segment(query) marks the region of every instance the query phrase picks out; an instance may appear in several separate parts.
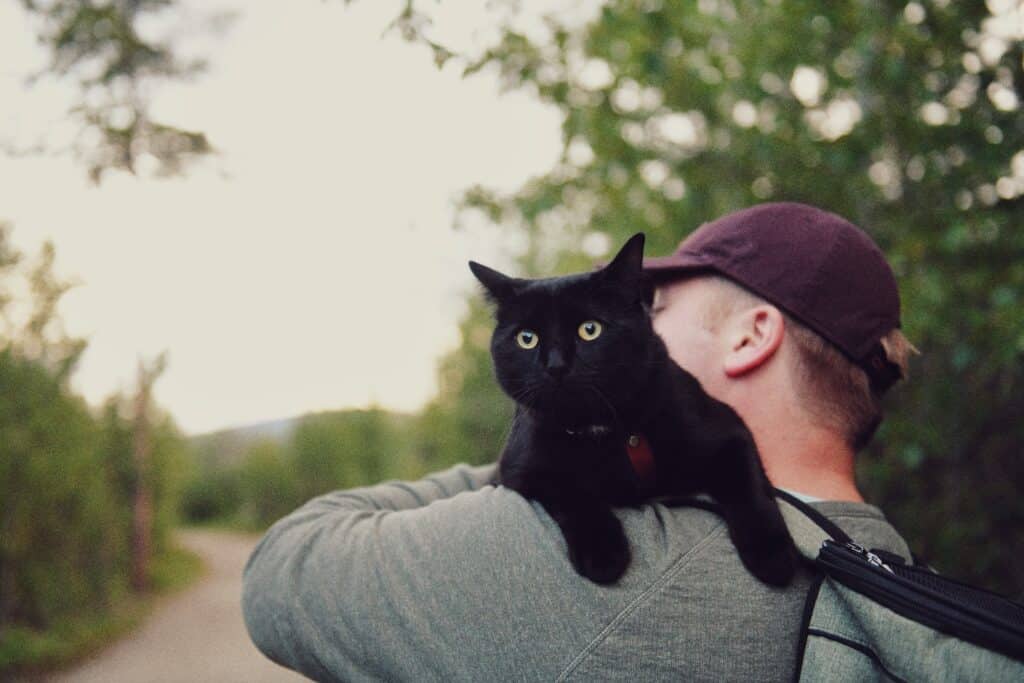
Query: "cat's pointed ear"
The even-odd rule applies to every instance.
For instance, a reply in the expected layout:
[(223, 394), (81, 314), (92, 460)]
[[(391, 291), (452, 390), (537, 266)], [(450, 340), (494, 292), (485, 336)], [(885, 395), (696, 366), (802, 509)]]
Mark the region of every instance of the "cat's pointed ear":
[(641, 232), (634, 235), (625, 243), (613, 260), (602, 269), (605, 276), (627, 282), (639, 281), (642, 275), (643, 253), (645, 235)]
[(499, 302), (514, 295), (516, 291), (517, 279), (505, 275), (493, 269), (473, 261), (469, 261), (469, 266), (474, 275), (484, 287), (489, 299), (494, 302)]

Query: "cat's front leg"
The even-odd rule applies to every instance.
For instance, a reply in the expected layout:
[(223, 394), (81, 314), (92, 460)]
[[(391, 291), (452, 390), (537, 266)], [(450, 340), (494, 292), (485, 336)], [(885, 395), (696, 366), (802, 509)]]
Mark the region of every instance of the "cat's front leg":
[[(628, 567), (631, 557), (628, 543), (621, 524), (608, 505), (600, 500), (596, 492), (579, 483), (582, 465), (571, 456), (579, 447), (576, 439), (542, 433), (531, 424), (528, 417), (517, 411), (507, 443), (499, 462), (497, 482), (517, 492), (525, 498), (539, 502), (557, 524), (567, 544), (571, 563), (579, 574), (597, 583), (610, 584), (618, 580)], [(549, 453), (559, 453), (562, 457), (554, 461)]]
[(502, 459), (502, 483), (526, 498), (540, 503), (558, 526), (566, 542), (570, 562), (579, 574), (599, 584), (615, 583), (625, 572), (631, 560), (629, 544), (621, 524), (609, 506), (593, 502), (593, 495), (570, 491), (568, 485), (548, 473), (539, 473), (509, 465), (511, 459)]
[(732, 540), (743, 563), (752, 574), (764, 583), (776, 586), (787, 586), (793, 578), (798, 565), (798, 555), (762, 466), (752, 439), (744, 435), (723, 440), (713, 450), (713, 463), (710, 468), (707, 490), (721, 507)]
[(650, 435), (652, 447), (656, 455), (659, 486), (666, 495), (678, 495), (696, 491), (708, 492), (720, 506), (731, 539), (743, 564), (758, 579), (770, 585), (785, 586), (791, 581), (798, 565), (798, 556), (763, 469), (753, 438), (737, 416), (722, 404), (708, 401), (703, 410), (693, 412), (702, 420), (671, 429), (654, 429)]
[(631, 559), (629, 544), (621, 523), (608, 506), (584, 502), (567, 497), (563, 493), (556, 498), (538, 499), (559, 527), (568, 546), (569, 559), (577, 573), (598, 584), (612, 584), (619, 580), (628, 567)]

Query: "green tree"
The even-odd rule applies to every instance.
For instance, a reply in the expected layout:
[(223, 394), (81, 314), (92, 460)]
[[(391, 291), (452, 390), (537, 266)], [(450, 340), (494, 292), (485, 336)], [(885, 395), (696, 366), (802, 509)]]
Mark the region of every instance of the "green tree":
[[(0, 222), (0, 316), (5, 328), (0, 334), (0, 348), (9, 348), (20, 357), (31, 360), (50, 370), (62, 384), (68, 381), (86, 347), (85, 340), (68, 336), (57, 313), (58, 301), (77, 283), (58, 280), (53, 271), (56, 254), (52, 241), (44, 242), (37, 257), (27, 267), (27, 273), (21, 273), (18, 269), (25, 257), (10, 242), (9, 234), (11, 229), (8, 224)], [(13, 310), (13, 283), (19, 279), (27, 286), (29, 310), (18, 318)]]
[[(467, 74), (486, 69), (500, 74), (507, 88), (522, 88), (562, 111), (563, 156), (553, 169), (509, 194), (475, 187), (464, 196), (463, 209), (483, 212), (503, 228), (526, 233), (530, 247), (520, 266), (526, 274), (585, 268), (608, 244), (618, 244), (635, 231), (647, 232), (650, 253), (668, 253), (687, 231), (726, 212), (764, 200), (802, 200), (842, 213), (867, 229), (890, 257), (901, 283), (906, 333), (924, 351), (910, 384), (894, 393), (889, 419), (871, 450), (860, 461), (859, 474), (870, 497), (884, 506), (917, 550), (946, 572), (1016, 595), (1024, 593), (1015, 559), (1024, 553), (1024, 506), (1018, 494), (1024, 484), (1020, 445), (1024, 440), (1024, 305), (1024, 237), (1017, 225), (1024, 214), (1024, 118), (1019, 114), (1024, 85), (1019, 17), (1012, 3), (867, 1), (827, 4), (802, 1), (704, 0), (698, 3), (619, 0), (607, 3), (592, 22), (578, 29), (548, 16), (544, 38), (505, 25), (500, 41), (481, 56), (465, 60)], [(455, 375), (481, 376), (486, 361), (464, 334)], [(461, 403), (461, 384), (440, 401)]]
[[(95, 420), (98, 434), (98, 468), (103, 472), (106, 485), (104, 496), (110, 514), (102, 532), (109, 540), (107, 553), (101, 561), (119, 581), (131, 574), (131, 543), (133, 531), (132, 504), (140, 474), (134, 459), (134, 416), (132, 412), (132, 397), (114, 393), (104, 401)], [(171, 416), (155, 408), (151, 428), (151, 459), (145, 475), (153, 497), (152, 540), (154, 554), (158, 556), (170, 550), (172, 532), (179, 522), (182, 492), (188, 470), (188, 459), (185, 438)]]
[(193, 450), (189, 457), (190, 467), (182, 493), (180, 514), (185, 521), (191, 523), (203, 523), (218, 520), (230, 520), (236, 517), (242, 508), (245, 497), (239, 468), (197, 463)]
[(512, 418), (512, 403), (500, 390), (493, 373), (489, 345), (493, 322), (490, 311), (480, 296), (469, 299), (469, 310), (459, 325), (460, 345), (440, 361), (438, 369), (439, 389), (437, 397), (426, 406), (417, 420), (417, 452), (425, 469), (436, 470), (460, 462), (480, 464), (497, 461)]
[(299, 496), (299, 483), (297, 473), (289, 459), (286, 448), (278, 441), (266, 439), (252, 445), (240, 467), (241, 486), (244, 498), (241, 505), (242, 523), (255, 528), (265, 528), (298, 507), (303, 501)]
[[(110, 585), (106, 571), (115, 539), (104, 539), (102, 528), (111, 518), (105, 499), (107, 481), (97, 447), (98, 434), (85, 402), (67, 390), (67, 379), (85, 344), (66, 335), (56, 316), (57, 303), (70, 284), (57, 280), (52, 271), (54, 255), (52, 244), (45, 243), (36, 262), (22, 267), (23, 255), (9, 243), (9, 226), (0, 225), (0, 317), (5, 323), (0, 339), (0, 480), (3, 504), (0, 508), (0, 628), (16, 622), (43, 627), (66, 610), (107, 599)], [(27, 311), (16, 311), (13, 293), (26, 288), (30, 295)]]
[[(199, 74), (205, 67), (203, 60), (183, 58), (181, 49), (169, 38), (154, 38), (140, 27), (181, 14), (180, 4), (174, 0), (21, 0), (40, 42), (50, 54), (50, 64), (34, 78), (50, 75), (77, 83), (79, 100), (68, 115), (79, 123), (82, 132), (74, 150), (86, 167), (92, 180), (98, 183), (106, 172), (116, 169), (136, 173), (143, 158), (151, 161), (156, 175), (175, 175), (182, 172), (187, 163), (212, 153), (212, 147), (203, 132), (190, 131), (156, 120), (151, 114), (150, 99), (153, 88), (161, 82), (189, 80)], [(227, 25), (228, 16), (207, 16), (201, 24), (202, 30), (220, 31)]]
[(388, 413), (378, 408), (315, 414), (304, 417), (295, 430), (290, 446), (301, 499), (305, 500), (333, 489), (366, 485), (399, 474), (407, 467), (410, 460), (408, 438), (402, 434), (402, 429)]
[[(68, 379), (86, 343), (68, 336), (58, 317), (59, 299), (70, 286), (53, 275), (54, 249), (47, 242), (35, 262), (19, 267), (23, 257), (8, 244), (8, 229), (0, 227), (0, 317), (6, 322), (0, 338), (0, 574), (0, 678), (5, 674), (9, 663), (24, 656), (18, 643), (32, 642), (33, 635), (75, 615), (105, 613), (129, 588), (131, 515), (129, 506), (136, 475), (132, 465), (131, 420), (124, 416), (124, 397), (111, 397), (96, 417), (83, 399), (70, 390)], [(152, 430), (152, 466), (149, 471), (153, 493), (155, 548), (165, 550), (175, 510), (175, 485), (179, 478), (183, 440), (168, 416), (160, 414)], [(27, 291), (30, 298), (18, 312), (12, 292)]]
[(20, 357), (7, 347), (0, 356), (0, 426), (0, 442), (4, 445), (0, 465), (3, 504), (0, 508), (0, 630), (17, 622), (42, 629), (69, 611), (105, 603), (111, 588), (109, 559), (117, 554), (116, 539), (105, 536), (104, 527), (111, 522), (112, 509), (107, 500), (108, 483), (97, 443), (97, 431), (84, 401), (67, 393), (58, 379), (39, 363)]

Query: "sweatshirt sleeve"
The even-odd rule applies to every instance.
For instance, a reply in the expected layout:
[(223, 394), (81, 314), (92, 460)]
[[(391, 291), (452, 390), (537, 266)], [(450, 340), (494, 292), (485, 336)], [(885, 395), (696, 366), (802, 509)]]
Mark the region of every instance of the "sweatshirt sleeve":
[[(532, 677), (565, 658), (582, 617), (564, 587), (578, 583), (565, 556), (556, 525), (510, 489), (487, 485), (494, 468), (458, 466), (417, 482), (393, 482), (319, 496), (275, 524), (256, 547), (245, 568), (242, 603), (246, 625), (255, 644), (268, 658), (317, 680), (460, 680)], [(517, 642), (534, 644), (531, 652), (509, 656)], [(581, 632), (577, 648), (589, 637)]]

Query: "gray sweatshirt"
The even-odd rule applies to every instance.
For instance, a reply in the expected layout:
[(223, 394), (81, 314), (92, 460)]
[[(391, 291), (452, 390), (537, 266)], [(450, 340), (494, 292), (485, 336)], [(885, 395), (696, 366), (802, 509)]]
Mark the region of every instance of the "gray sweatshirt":
[[(614, 586), (598, 586), (574, 573), (560, 530), (541, 506), (504, 487), (485, 485), (494, 468), (457, 466), (417, 482), (393, 482), (319, 496), (274, 525), (258, 545), (246, 565), (242, 603), (246, 623), (253, 641), (270, 659), (315, 679), (353, 681), (774, 681), (792, 678), (802, 608), (810, 577), (802, 575), (787, 589), (773, 589), (755, 580), (740, 563), (720, 517), (703, 509), (652, 504), (617, 511), (631, 544), (633, 560), (625, 576)], [(906, 545), (875, 506), (845, 502), (820, 502), (813, 505), (863, 544), (909, 556)]]

